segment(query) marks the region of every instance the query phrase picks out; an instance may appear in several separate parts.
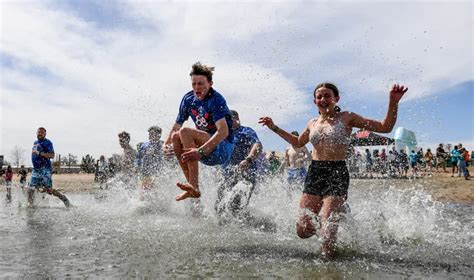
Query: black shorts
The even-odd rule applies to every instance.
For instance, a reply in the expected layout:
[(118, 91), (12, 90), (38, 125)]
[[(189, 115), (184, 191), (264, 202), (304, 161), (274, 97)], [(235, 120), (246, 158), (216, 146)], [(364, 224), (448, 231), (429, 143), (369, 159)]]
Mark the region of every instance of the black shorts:
[(314, 161), (314, 159), (308, 169), (308, 173), (305, 180), (303, 193), (320, 196), (347, 196), (349, 184), (349, 173), (345, 161)]

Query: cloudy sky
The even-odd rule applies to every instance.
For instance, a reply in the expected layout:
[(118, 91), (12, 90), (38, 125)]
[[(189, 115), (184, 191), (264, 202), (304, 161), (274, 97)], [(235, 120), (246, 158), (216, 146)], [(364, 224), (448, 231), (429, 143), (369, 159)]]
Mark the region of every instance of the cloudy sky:
[(0, 112), (0, 153), (8, 158), (15, 145), (30, 151), (38, 126), (45, 126), (58, 154), (88, 155), (109, 155), (120, 152), (116, 134), (123, 130), (131, 132), (133, 145), (146, 140), (148, 126), (160, 125), (166, 134), (174, 122), (180, 99), (190, 88), (189, 70), (195, 61), (215, 66), (214, 87), (226, 97), (229, 107), (239, 111), (243, 124), (256, 129), (266, 149), (282, 150), (287, 144), (256, 124), (259, 116), (270, 115), (282, 128), (301, 130), (309, 119), (317, 114), (311, 98), (314, 86), (323, 81), (335, 82), (341, 90), (341, 107), (372, 118), (383, 118), (386, 113), (389, 87), (394, 81), (407, 85), (410, 89), (400, 107), (399, 126), (414, 130), (422, 147), (441, 142), (462, 142), (474, 149), (473, 107), (474, 103), (473, 48), (473, 6), (471, 1), (459, 2), (403, 1), (378, 3), (349, 1), (337, 3), (325, 1), (311, 3), (299, 1), (239, 3), (211, 1), (197, 3), (145, 1), (1, 1), (0, 80), (1, 103)]

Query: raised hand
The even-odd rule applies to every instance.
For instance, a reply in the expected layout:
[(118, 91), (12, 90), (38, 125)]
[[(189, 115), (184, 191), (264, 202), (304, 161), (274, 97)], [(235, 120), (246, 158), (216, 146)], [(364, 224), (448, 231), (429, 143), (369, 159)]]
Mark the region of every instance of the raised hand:
[(261, 125), (266, 126), (268, 127), (272, 130), (274, 130), (276, 126), (273, 121), (270, 117), (262, 117), (260, 118), (258, 123), (263, 124)]
[(390, 101), (397, 103), (400, 101), (403, 96), (408, 90), (408, 88), (403, 85), (394, 84), (390, 92)]

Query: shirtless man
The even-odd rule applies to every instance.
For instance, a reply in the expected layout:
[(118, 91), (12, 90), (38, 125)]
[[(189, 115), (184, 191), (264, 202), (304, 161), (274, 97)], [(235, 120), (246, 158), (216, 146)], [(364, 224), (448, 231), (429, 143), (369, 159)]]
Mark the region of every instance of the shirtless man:
[[(305, 146), (299, 148), (291, 146), (286, 149), (285, 154), (285, 160), (282, 164), (280, 168), (282, 171), (286, 166), (288, 169), (287, 182), (291, 185), (302, 185), (306, 177), (307, 173), (306, 169), (306, 165), (311, 162), (311, 155), (308, 150)], [(290, 134), (297, 136), (300, 134), (296, 131), (294, 131)]]

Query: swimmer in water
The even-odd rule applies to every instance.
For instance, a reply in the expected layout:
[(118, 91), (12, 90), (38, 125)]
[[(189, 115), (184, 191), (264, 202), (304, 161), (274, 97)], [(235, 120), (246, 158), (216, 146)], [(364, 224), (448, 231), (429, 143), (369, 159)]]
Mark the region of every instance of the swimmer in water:
[(318, 109), (320, 116), (310, 120), (302, 133), (298, 136), (291, 134), (275, 125), (270, 117), (261, 117), (259, 123), (268, 127), (294, 147), (302, 147), (309, 142), (313, 145), (312, 162), (308, 169), (308, 173), (305, 180), (303, 193), (300, 199), (300, 206), (301, 212), (297, 224), (297, 233), (300, 238), (309, 238), (315, 234), (318, 227), (313, 222), (311, 216), (316, 214), (323, 241), (321, 251), (324, 256), (332, 258), (335, 254), (335, 245), (338, 226), (338, 216), (343, 210), (343, 204), (346, 199), (349, 185), (349, 173), (345, 162), (352, 128), (361, 128), (376, 132), (387, 133), (391, 132), (396, 122), (399, 102), (408, 89), (402, 85), (393, 85), (389, 94), (389, 104), (387, 113), (383, 121), (367, 119), (357, 114), (346, 111), (341, 112), (340, 108), (336, 105), (340, 98), (338, 88), (330, 83), (323, 83), (318, 85), (314, 91), (314, 102)]

